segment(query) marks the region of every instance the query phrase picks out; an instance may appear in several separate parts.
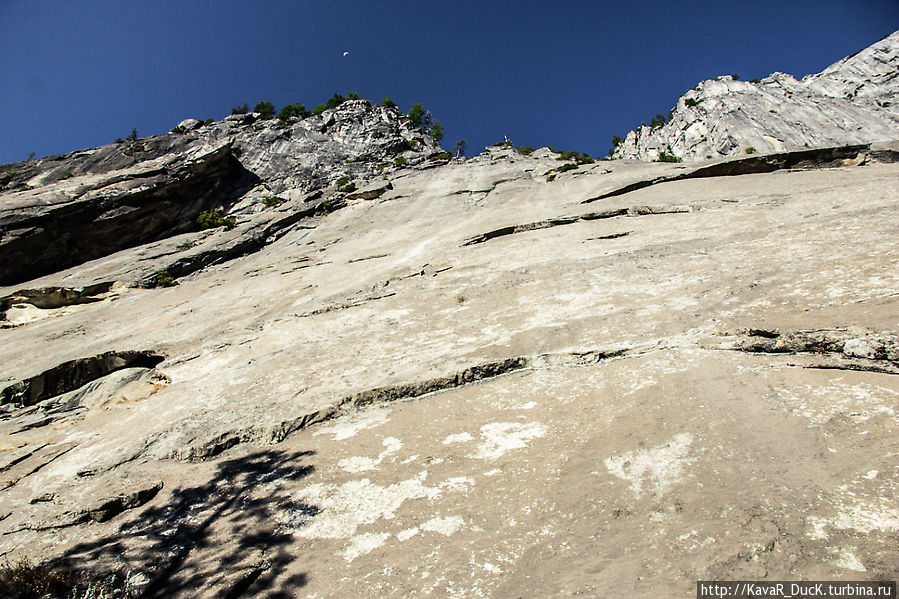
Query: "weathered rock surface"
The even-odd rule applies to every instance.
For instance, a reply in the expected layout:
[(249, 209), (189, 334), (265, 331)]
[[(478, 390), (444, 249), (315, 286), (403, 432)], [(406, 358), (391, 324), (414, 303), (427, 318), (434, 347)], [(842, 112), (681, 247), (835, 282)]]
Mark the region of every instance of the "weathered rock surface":
[[(472, 159), (430, 160), (425, 139), (403, 169), (388, 160), (414, 137), (396, 114), (362, 103), (284, 129), (240, 114), (217, 124), (150, 141), (175, 149), (148, 158), (177, 195), (176, 170), (188, 160), (223, 151), (260, 182), (224, 207), (236, 226), (174, 234), (0, 288), (7, 327), (0, 329), (0, 556), (123, 573), (131, 590), (144, 597), (693, 596), (697, 579), (896, 579), (899, 554), (897, 443), (899, 399), (899, 173), (895, 144), (865, 144), (691, 165), (616, 161), (586, 165), (545, 181), (558, 162), (549, 150), (526, 157), (499, 147)], [(76, 167), (97, 194), (100, 181), (152, 168), (100, 149), (30, 176), (36, 189), (0, 196), (8, 218), (39, 211), (61, 183), (53, 172)], [(322, 127), (338, 136), (328, 160), (311, 156)], [(159, 270), (168, 270), (178, 285), (153, 288)], [(366, 159), (347, 164), (337, 148), (351, 148)], [(353, 177), (358, 190), (340, 193), (335, 182)], [(114, 198), (137, 193), (118, 182)], [(228, 138), (231, 123), (252, 127)]]
[(774, 73), (756, 83), (734, 80), (730, 75), (704, 81), (678, 99), (667, 123), (659, 127), (643, 126), (629, 133), (612, 155), (616, 158), (655, 160), (664, 152), (686, 160), (702, 160), (751, 152), (766, 153), (893, 140), (899, 137), (899, 32), (895, 32), (877, 43), (830, 66), (820, 73), (806, 76), (800, 82), (785, 73)]

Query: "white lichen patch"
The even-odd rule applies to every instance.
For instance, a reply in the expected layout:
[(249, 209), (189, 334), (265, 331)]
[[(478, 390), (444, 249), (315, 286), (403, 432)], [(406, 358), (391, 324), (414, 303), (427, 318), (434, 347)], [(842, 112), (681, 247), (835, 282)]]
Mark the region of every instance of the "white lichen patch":
[(424, 484), (428, 471), (422, 471), (417, 477), (386, 486), (377, 485), (366, 479), (350, 481), (340, 485), (321, 483), (309, 485), (293, 497), (299, 507), (291, 512), (282, 513), (278, 519), (286, 526), (292, 529), (294, 534), (306, 538), (331, 539), (349, 538), (355, 535), (359, 527), (383, 520), (392, 520), (404, 502), (417, 499), (434, 500), (445, 492), (457, 492), (468, 488), (471, 479), (461, 478), (450, 479), (434, 486), (428, 486)]
[(674, 436), (671, 441), (649, 449), (633, 451), (607, 458), (604, 462), (607, 469), (612, 475), (630, 482), (632, 490), (639, 495), (647, 483), (658, 492), (680, 480), (684, 466), (692, 462), (688, 455), (689, 448), (695, 438), (689, 433), (681, 433)]
[(481, 426), (481, 436), (483, 440), (479, 445), (475, 454), (470, 457), (480, 459), (494, 460), (509, 451), (527, 447), (529, 440), (545, 436), (547, 429), (545, 425), (537, 422), (523, 423), (497, 422)]
[(340, 441), (354, 436), (360, 431), (377, 427), (387, 422), (387, 411), (381, 408), (377, 408), (363, 413), (342, 419), (331, 425), (321, 428), (312, 434), (315, 436), (329, 434), (333, 435), (333, 440)]
[(896, 491), (894, 481), (885, 481), (879, 485), (869, 482), (877, 479), (878, 470), (871, 470), (857, 479), (836, 488), (832, 494), (829, 503), (834, 506), (835, 515), (814, 515), (807, 517), (806, 522), (811, 529), (807, 535), (814, 540), (823, 540), (829, 537), (828, 529), (857, 531), (866, 534), (877, 532), (899, 532), (899, 508), (894, 499)]
[(377, 458), (369, 458), (361, 456), (354, 456), (350, 458), (341, 459), (338, 463), (338, 467), (347, 472), (358, 473), (373, 470), (388, 456), (400, 450), (404, 446), (400, 440), (393, 437), (388, 437), (383, 440), (384, 449)]
[(349, 562), (378, 548), (384, 545), (391, 535), (388, 533), (361, 533), (361, 534), (353, 536), (348, 546), (342, 552), (343, 557)]
[(854, 553), (852, 548), (842, 548), (837, 551), (837, 558), (834, 563), (841, 568), (861, 572), (866, 572), (867, 570), (863, 564)]
[(446, 437), (442, 442), (445, 445), (456, 443), (462, 443), (474, 440), (473, 439), (473, 436), (467, 432), (452, 434)]
[(448, 517), (436, 517), (424, 522), (420, 526), (420, 530), (433, 532), (441, 534), (445, 536), (450, 536), (459, 530), (463, 526), (464, 522), (462, 518), (458, 516), (452, 516)]
[(899, 509), (886, 500), (875, 501), (867, 503), (851, 498), (855, 502), (848, 505), (844, 504), (839, 506), (837, 514), (829, 517), (811, 516), (806, 520), (813, 530), (808, 535), (814, 540), (823, 540), (828, 538), (827, 527), (842, 530), (852, 530), (864, 533), (871, 533), (875, 531), (888, 532), (899, 531)]
[(374, 470), (381, 461), (377, 459), (358, 456), (353, 456), (353, 457), (342, 459), (338, 462), (338, 467), (347, 472), (355, 473), (359, 473), (367, 471)]
[[(319, 511), (314, 517), (308, 518), (305, 513), (299, 514), (302, 518), (293, 533), (306, 538), (348, 538), (354, 535), (358, 527), (384, 519), (394, 519), (396, 510), (406, 501), (416, 499), (434, 499), (442, 493), (440, 487), (429, 487), (424, 484), (428, 472), (423, 471), (417, 477), (386, 486), (375, 485), (368, 479), (350, 481), (340, 485), (318, 483), (308, 486), (295, 495), (294, 499), (302, 504), (314, 506)], [(294, 523), (288, 520), (287, 525)]]
[(403, 542), (413, 537), (419, 533), (419, 527), (412, 527), (401, 531), (396, 534), (398, 540)]

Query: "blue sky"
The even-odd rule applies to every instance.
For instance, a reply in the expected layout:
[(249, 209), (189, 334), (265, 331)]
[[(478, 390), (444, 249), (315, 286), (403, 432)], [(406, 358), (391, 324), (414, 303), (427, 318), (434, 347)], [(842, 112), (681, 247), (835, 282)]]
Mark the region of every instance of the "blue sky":
[(334, 93), (353, 91), (376, 101), (389, 94), (404, 110), (419, 101), (445, 125), (445, 148), (465, 137), (471, 155), (507, 134), (516, 144), (574, 149), (605, 156), (613, 134), (622, 134), (658, 113), (667, 113), (680, 95), (699, 80), (736, 72), (746, 80), (782, 70), (800, 78), (866, 46), (899, 28), (899, 3), (895, 0), (732, 0), (660, 2), (415, 1), (365, 1), (99, 0), (0, 0), (0, 163), (101, 145), (128, 134), (134, 126), (141, 136), (163, 133), (186, 117), (221, 119), (240, 103), (267, 100), (279, 106), (300, 101), (311, 109)]

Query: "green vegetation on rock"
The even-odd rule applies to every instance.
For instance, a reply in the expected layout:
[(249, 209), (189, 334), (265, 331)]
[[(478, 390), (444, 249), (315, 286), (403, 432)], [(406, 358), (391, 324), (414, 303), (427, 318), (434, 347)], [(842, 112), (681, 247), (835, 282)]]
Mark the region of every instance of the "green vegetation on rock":
[(682, 162), (682, 159), (672, 154), (662, 151), (654, 162), (664, 162), (675, 163)]
[(280, 122), (284, 123), (288, 122), (291, 118), (298, 118), (302, 119), (311, 115), (312, 113), (306, 109), (302, 103), (297, 103), (292, 105), (290, 104), (283, 106), (277, 115), (277, 118)]
[(208, 229), (222, 227), (228, 230), (235, 228), (236, 223), (235, 219), (223, 216), (222, 212), (219, 210), (211, 210), (200, 214), (196, 220), (197, 224), (203, 229)]
[(275, 106), (273, 103), (265, 101), (260, 101), (254, 106), (253, 112), (260, 114), (259, 119), (266, 120), (274, 118), (275, 114)]
[(431, 135), (433, 140), (438, 143), (443, 139), (444, 135), (444, 129), (440, 121), (435, 121), (431, 128)]
[(590, 164), (594, 163), (595, 161), (588, 153), (573, 151), (566, 151), (552, 150), (560, 155), (556, 159), (560, 161), (574, 160), (577, 165)]
[(155, 287), (171, 287), (177, 285), (177, 282), (173, 276), (166, 270), (159, 270), (155, 272)]
[(407, 116), (408, 116), (413, 126), (421, 128), (424, 124), (424, 119), (426, 112), (421, 104), (415, 103), (417, 104), (413, 104)]
[(342, 95), (335, 93), (332, 97), (327, 100), (326, 105), (327, 108), (330, 109), (336, 108), (345, 102), (347, 100)]

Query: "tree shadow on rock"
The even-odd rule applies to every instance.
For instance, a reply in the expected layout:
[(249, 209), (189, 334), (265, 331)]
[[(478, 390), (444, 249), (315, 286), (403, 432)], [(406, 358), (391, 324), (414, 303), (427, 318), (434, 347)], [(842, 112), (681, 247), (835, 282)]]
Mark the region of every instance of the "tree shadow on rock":
[[(206, 484), (172, 490), (167, 504), (150, 506), (136, 518), (122, 525), (116, 534), (75, 546), (59, 561), (67, 567), (104, 566), (130, 570), (132, 580), (140, 580), (138, 597), (219, 597), (230, 599), (247, 596), (251, 586), (253, 595), (274, 598), (292, 596), (288, 591), (306, 584), (306, 573), (290, 573), (297, 568), (288, 568), (294, 559), (289, 550), (294, 537), (279, 530), (276, 512), (288, 510), (314, 515), (319, 511), (315, 506), (295, 503), (283, 487), (285, 482), (298, 480), (313, 472), (314, 467), (301, 461), (315, 452), (288, 452), (268, 450), (220, 462), (214, 475)], [(276, 580), (282, 588), (272, 588)]]

